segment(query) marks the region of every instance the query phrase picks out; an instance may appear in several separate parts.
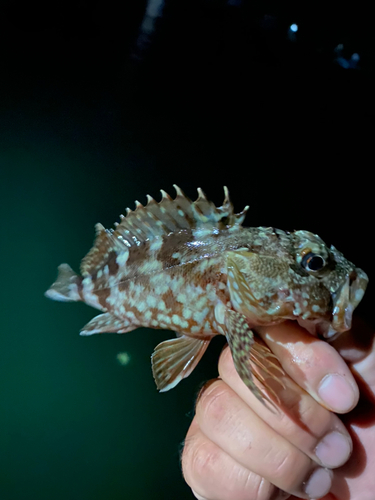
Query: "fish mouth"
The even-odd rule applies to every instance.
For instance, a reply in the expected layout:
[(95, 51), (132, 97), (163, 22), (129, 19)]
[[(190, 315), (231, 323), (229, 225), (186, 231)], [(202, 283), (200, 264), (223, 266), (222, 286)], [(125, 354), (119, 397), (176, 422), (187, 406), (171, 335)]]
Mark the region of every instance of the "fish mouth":
[(352, 318), (353, 312), (363, 298), (368, 282), (368, 277), (365, 272), (358, 268), (355, 268), (351, 273), (347, 275), (345, 280), (341, 287), (336, 292), (332, 294), (333, 304), (332, 317), (331, 321), (324, 330), (323, 335), (326, 338), (332, 339), (342, 333), (350, 329), (352, 325)]

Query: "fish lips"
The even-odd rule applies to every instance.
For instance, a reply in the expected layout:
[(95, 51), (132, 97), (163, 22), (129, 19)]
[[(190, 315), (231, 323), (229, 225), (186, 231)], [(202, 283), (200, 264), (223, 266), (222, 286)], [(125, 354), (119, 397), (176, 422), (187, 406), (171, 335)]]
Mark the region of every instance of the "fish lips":
[(332, 318), (331, 322), (327, 324), (325, 329), (321, 332), (325, 338), (332, 340), (338, 336), (341, 333), (350, 329), (352, 324), (352, 318), (353, 312), (363, 298), (368, 282), (368, 277), (365, 272), (358, 268), (356, 268), (351, 273), (347, 275), (345, 280), (341, 287), (336, 292), (332, 294), (333, 303)]

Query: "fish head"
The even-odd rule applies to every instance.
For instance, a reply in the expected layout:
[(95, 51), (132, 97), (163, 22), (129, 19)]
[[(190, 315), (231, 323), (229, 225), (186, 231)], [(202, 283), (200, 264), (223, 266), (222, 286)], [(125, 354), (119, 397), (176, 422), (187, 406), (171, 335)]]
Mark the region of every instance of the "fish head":
[[(351, 328), (353, 312), (363, 298), (368, 282), (368, 277), (364, 271), (345, 258), (332, 244), (329, 248), (320, 237), (307, 231), (295, 231), (292, 235), (295, 261), (308, 276), (306, 276), (305, 292), (308, 296), (307, 305), (302, 314), (297, 319), (301, 325), (313, 330), (315, 325), (316, 332), (331, 340)], [(320, 311), (315, 311), (321, 314), (314, 314), (314, 309), (317, 309), (316, 299), (320, 297), (326, 297)], [(304, 323), (304, 319), (308, 320), (309, 324)], [(318, 292), (315, 298), (314, 291)]]
[(281, 245), (269, 246), (264, 253), (248, 251), (230, 252), (227, 259), (228, 275), (228, 287), (233, 307), (245, 315), (251, 324), (272, 324), (288, 319), (297, 320), (299, 324), (313, 334), (319, 334), (328, 339), (333, 339), (343, 332), (351, 328), (353, 312), (363, 297), (368, 281), (367, 275), (344, 257), (334, 246), (328, 247), (319, 236), (307, 231), (296, 231), (285, 236)]

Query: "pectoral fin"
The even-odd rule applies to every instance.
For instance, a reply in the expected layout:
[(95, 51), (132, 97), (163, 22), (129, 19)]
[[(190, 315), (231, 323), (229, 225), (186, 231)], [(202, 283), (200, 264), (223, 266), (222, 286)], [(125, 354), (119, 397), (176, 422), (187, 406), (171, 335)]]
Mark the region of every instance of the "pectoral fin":
[(249, 284), (254, 281), (253, 273), (254, 262), (259, 258), (254, 253), (248, 252), (231, 251), (227, 253), (226, 257), (228, 273), (228, 287), (230, 294), (231, 300), (236, 309), (249, 317), (255, 316), (258, 323), (265, 316), (265, 312), (259, 303), (259, 298), (255, 297)]
[(80, 335), (86, 336), (99, 333), (126, 333), (133, 330), (138, 327), (131, 324), (125, 323), (124, 321), (109, 313), (105, 313), (97, 316), (93, 318), (90, 322), (86, 324), (80, 332)]
[[(227, 310), (225, 319), (226, 335), (233, 359), (236, 370), (244, 383), (263, 404), (269, 403), (273, 408), (275, 405), (269, 394), (278, 399), (276, 392), (266, 383), (266, 378), (269, 377), (279, 382), (283, 386), (282, 382), (274, 371), (278, 372), (279, 376), (284, 373), (280, 366), (274, 362), (275, 357), (269, 349), (254, 339), (254, 335), (244, 315), (232, 310)], [(261, 385), (261, 390), (254, 382), (254, 377)]]
[(230, 297), (235, 309), (243, 314), (250, 319), (254, 319), (256, 324), (269, 324), (271, 316), (274, 320), (283, 317), (287, 317), (291, 314), (290, 307), (290, 303), (283, 301), (279, 301), (278, 294), (280, 287), (285, 286), (288, 276), (288, 264), (275, 257), (259, 255), (255, 253), (247, 251), (228, 251), (226, 255), (226, 261), (228, 272), (228, 286)]
[(157, 345), (152, 355), (152, 369), (154, 378), (158, 389), (162, 392), (168, 391), (177, 385), (182, 379), (187, 377), (194, 369), (203, 355), (210, 341), (187, 337), (183, 335), (175, 339), (165, 341)]

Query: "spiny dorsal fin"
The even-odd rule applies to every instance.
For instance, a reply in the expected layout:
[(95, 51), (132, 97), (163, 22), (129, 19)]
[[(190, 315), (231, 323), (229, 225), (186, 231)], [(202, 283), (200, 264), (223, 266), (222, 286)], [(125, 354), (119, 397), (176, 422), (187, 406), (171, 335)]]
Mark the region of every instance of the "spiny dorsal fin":
[(97, 236), (93, 247), (82, 261), (81, 266), (81, 272), (83, 276), (88, 276), (107, 262), (110, 252), (128, 251), (129, 247), (138, 246), (145, 242), (177, 231), (199, 229), (222, 229), (241, 226), (249, 207), (246, 207), (240, 214), (234, 214), (227, 187), (224, 187), (225, 198), (222, 207), (217, 207), (207, 199), (202, 190), (198, 187), (198, 199), (193, 202), (186, 196), (178, 186), (174, 185), (176, 192), (176, 198), (172, 199), (165, 191), (161, 190), (162, 198), (160, 202), (156, 202), (151, 196), (147, 195), (147, 203), (144, 207), (139, 201), (135, 202), (136, 207), (133, 212), (128, 207), (126, 216), (120, 215), (121, 221), (114, 230), (107, 230), (100, 224), (96, 225)]
[(238, 214), (233, 214), (233, 207), (230, 201), (228, 189), (224, 187), (225, 195), (224, 203), (221, 207), (217, 207), (211, 202), (207, 200), (202, 190), (198, 187), (198, 199), (194, 202), (187, 198), (179, 187), (174, 185), (177, 195), (175, 199), (171, 198), (165, 191), (161, 190), (162, 200), (158, 203), (148, 195), (148, 201), (146, 207), (136, 201), (136, 207), (134, 211), (129, 210), (126, 216), (116, 228), (114, 235), (120, 235), (127, 240), (131, 245), (176, 231), (184, 229), (192, 229), (202, 227), (208, 227), (222, 229), (242, 224), (248, 207), (242, 212)]

